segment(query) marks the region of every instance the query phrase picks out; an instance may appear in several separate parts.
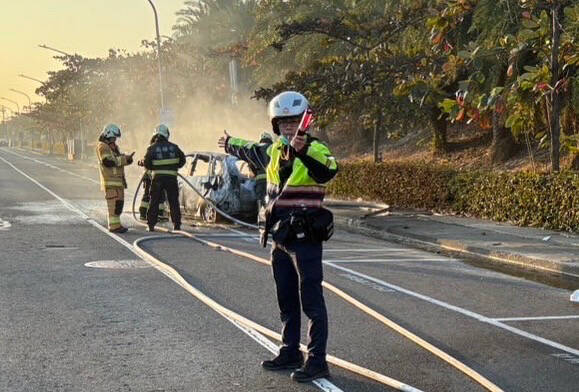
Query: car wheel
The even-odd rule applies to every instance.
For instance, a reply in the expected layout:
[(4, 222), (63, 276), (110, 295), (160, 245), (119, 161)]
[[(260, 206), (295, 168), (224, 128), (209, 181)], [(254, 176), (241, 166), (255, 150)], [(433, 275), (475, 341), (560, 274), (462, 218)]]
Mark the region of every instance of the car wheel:
[(208, 204), (207, 204), (203, 206), (202, 210), (201, 215), (204, 221), (208, 223), (216, 223), (217, 219), (217, 212), (214, 207)]

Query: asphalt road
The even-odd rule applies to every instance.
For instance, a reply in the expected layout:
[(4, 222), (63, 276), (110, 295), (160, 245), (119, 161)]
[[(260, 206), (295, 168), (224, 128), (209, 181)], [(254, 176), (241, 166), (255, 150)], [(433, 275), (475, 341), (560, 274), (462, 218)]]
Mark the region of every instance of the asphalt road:
[[(94, 168), (16, 150), (0, 149), (0, 391), (292, 391), (305, 390), (381, 391), (394, 389), (331, 365), (332, 378), (320, 385), (299, 385), (289, 380), (289, 372), (272, 373), (261, 370), (258, 362), (270, 356), (271, 343), (239, 327), (195, 298), (186, 289), (140, 259), (130, 247), (134, 240), (150, 235), (139, 226), (115, 239), (97, 226), (106, 224), (105, 200), (98, 186), (98, 174)], [(579, 305), (569, 302), (569, 291), (474, 267), (454, 259), (339, 231), (325, 249), (325, 280), (369, 307), (461, 361), (506, 391), (576, 391), (579, 384)], [(333, 293), (325, 291), (330, 321), (329, 353), (425, 391), (477, 391), (485, 389), (463, 373)], [(270, 267), (175, 235), (170, 238), (145, 241), (142, 248), (175, 269), (186, 282), (224, 306), (276, 332), (280, 326)], [(252, 231), (226, 227), (185, 228), (199, 237), (267, 258), (269, 250), (259, 249)], [(130, 226), (133, 220), (126, 213), (122, 221)]]

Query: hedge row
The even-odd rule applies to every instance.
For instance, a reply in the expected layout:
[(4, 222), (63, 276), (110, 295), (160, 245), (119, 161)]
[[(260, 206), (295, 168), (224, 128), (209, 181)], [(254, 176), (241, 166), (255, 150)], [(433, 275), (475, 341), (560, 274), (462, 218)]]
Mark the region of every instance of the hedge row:
[(374, 164), (366, 162), (342, 162), (336, 179), (330, 183), (328, 191), (331, 196), (344, 199), (361, 199), (386, 203), (393, 206), (405, 208), (419, 208), (442, 212), (456, 213), (499, 221), (507, 221), (518, 225), (539, 227), (558, 230), (579, 232), (579, 174), (569, 172), (552, 175), (534, 174), (522, 172), (514, 173), (502, 173), (483, 171), (461, 171), (448, 167), (425, 162), (415, 162), (411, 163), (399, 162)]

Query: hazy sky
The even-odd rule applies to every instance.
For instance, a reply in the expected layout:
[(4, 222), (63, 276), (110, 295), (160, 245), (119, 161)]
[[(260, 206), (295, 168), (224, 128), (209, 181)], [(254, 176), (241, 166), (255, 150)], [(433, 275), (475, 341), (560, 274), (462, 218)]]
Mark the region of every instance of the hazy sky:
[[(14, 89), (19, 90), (29, 95), (33, 102), (44, 100), (33, 93), (40, 83), (17, 76), (22, 74), (42, 80), (47, 80), (47, 71), (61, 69), (61, 63), (51, 57), (57, 53), (37, 47), (40, 43), (72, 54), (76, 53), (89, 57), (105, 57), (109, 48), (127, 49), (132, 52), (138, 50), (142, 39), (155, 39), (155, 29), (153, 12), (148, 0), (0, 0), (0, 97), (5, 97), (22, 105), (29, 105), (26, 96), (9, 90)], [(158, 12), (161, 35), (170, 35), (177, 18), (174, 13), (183, 7), (184, 0), (154, 0)], [(16, 110), (15, 104), (0, 98), (0, 104)]]

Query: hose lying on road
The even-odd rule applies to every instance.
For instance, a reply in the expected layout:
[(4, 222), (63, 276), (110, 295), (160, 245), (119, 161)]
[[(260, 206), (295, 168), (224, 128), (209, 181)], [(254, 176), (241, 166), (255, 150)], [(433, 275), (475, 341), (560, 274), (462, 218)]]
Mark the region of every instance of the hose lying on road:
[[(278, 341), (281, 341), (281, 335), (225, 307), (203, 293), (189, 283), (172, 267), (164, 263), (144, 250), (141, 246), (144, 241), (166, 239), (166, 236), (151, 236), (141, 238), (136, 240), (133, 245), (139, 255), (153, 265), (164, 274), (170, 278), (195, 297), (218, 313), (262, 334)], [(384, 375), (339, 358), (327, 354), (326, 359), (330, 363), (344, 369), (405, 392), (421, 392), (421, 390)], [(307, 353), (307, 347), (302, 344), (300, 349)], [(178, 231), (180, 235), (186, 232)], [(181, 238), (179, 237), (170, 237), (173, 238)]]
[[(376, 311), (360, 302), (335, 286), (323, 280), (322, 285), (344, 300), (375, 319), (409, 339), (473, 379), (488, 390), (494, 392), (502, 392), (502, 389), (479, 373), (462, 362), (423, 339)], [(186, 231), (179, 230), (173, 232), (183, 235), (203, 244), (219, 250), (226, 251), (239, 256), (267, 265), (271, 265), (270, 261), (246, 252), (242, 251), (209, 241), (204, 240)], [(190, 182), (180, 175), (180, 176), (197, 194), (208, 202), (217, 211), (237, 223), (243, 223), (243, 225), (254, 229), (258, 226), (247, 224), (221, 212), (210, 200), (205, 198)], [(133, 217), (138, 224), (145, 226), (136, 218), (135, 207), (136, 198), (143, 179), (142, 178), (137, 187), (133, 201)], [(275, 339), (280, 340), (278, 333), (273, 336), (269, 335), (270, 330), (266, 333), (247, 324), (242, 320), (237, 320), (241, 323), (260, 332)], [(170, 231), (161, 227), (159, 230)]]

